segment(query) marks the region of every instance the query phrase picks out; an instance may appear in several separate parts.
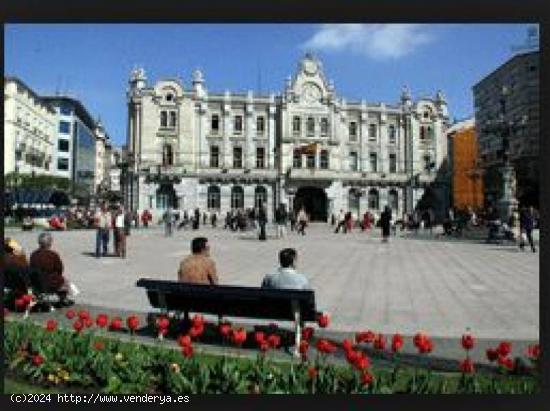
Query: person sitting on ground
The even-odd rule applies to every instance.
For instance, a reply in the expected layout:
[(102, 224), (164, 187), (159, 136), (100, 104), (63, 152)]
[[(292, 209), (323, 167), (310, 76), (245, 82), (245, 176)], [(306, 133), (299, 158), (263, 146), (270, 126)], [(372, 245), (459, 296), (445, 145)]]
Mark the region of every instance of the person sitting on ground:
[(286, 248), (280, 251), (279, 256), (280, 267), (276, 273), (267, 274), (264, 278), (261, 286), (262, 288), (281, 289), (310, 289), (309, 281), (305, 275), (297, 272), (296, 267), (297, 253), (295, 249), (291, 248)]
[(208, 239), (204, 237), (195, 237), (191, 243), (191, 248), (192, 254), (183, 259), (178, 270), (178, 281), (186, 283), (218, 285), (218, 277), (214, 261), (210, 257), (210, 249)]
[(9, 289), (13, 293), (16, 298), (28, 293), (28, 289), (30, 285), (28, 274), (29, 265), (23, 249), (15, 240), (8, 238), (4, 239), (4, 248), (5, 256), (4, 263), (5, 287)]
[(39, 235), (38, 240), (39, 248), (32, 253), (30, 259), (30, 270), (35, 271), (42, 277), (42, 283), (46, 288), (45, 292), (57, 294), (62, 305), (70, 305), (74, 303), (72, 300), (68, 299), (68, 295), (70, 288), (70, 283), (63, 275), (64, 267), (58, 252), (51, 250), (53, 239), (50, 233), (44, 232)]

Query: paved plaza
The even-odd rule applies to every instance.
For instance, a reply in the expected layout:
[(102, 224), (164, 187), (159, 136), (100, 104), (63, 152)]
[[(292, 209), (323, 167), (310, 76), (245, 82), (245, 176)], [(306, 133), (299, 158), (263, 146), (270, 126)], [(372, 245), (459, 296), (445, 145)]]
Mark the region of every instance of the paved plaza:
[[(358, 231), (347, 235), (332, 233), (329, 225), (312, 224), (304, 237), (289, 232), (287, 239), (275, 239), (273, 228), (267, 242), (259, 242), (253, 233), (238, 233), (208, 227), (195, 231), (176, 231), (173, 237), (165, 238), (160, 227), (133, 230), (128, 240), (128, 259), (112, 257), (97, 259), (92, 254), (95, 249), (95, 231), (54, 232), (54, 249), (59, 251), (64, 262), (66, 273), (82, 292), (77, 299), (79, 303), (144, 312), (151, 310), (144, 290), (134, 286), (139, 277), (175, 280), (179, 261), (189, 253), (190, 241), (194, 236), (203, 235), (210, 239), (212, 256), (216, 262), (221, 283), (234, 285), (259, 286), (264, 275), (277, 267), (278, 251), (284, 247), (295, 247), (298, 251), (298, 270), (307, 274), (315, 291), (318, 308), (330, 312), (332, 317), (331, 330), (340, 331), (373, 330), (385, 333), (400, 332), (407, 335), (423, 330), (436, 337), (459, 337), (468, 326), (477, 337), (490, 339), (539, 340), (539, 253), (521, 252), (515, 247), (483, 244), (473, 241), (449, 241), (438, 239), (393, 238), (389, 244), (381, 243), (378, 231), (365, 234)], [(28, 254), (36, 248), (37, 231), (27, 232), (7, 230), (5, 235), (16, 238)]]

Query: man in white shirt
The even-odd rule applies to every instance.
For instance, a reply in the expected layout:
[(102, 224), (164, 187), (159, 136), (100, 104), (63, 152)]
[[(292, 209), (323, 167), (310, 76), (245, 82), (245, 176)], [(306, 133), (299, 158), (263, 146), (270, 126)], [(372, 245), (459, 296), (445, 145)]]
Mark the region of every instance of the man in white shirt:
[(111, 219), (112, 219), (110, 212), (108, 211), (105, 203), (102, 203), (99, 211), (95, 214), (96, 236), (96, 258), (100, 258), (100, 249), (102, 249), (102, 255), (105, 256), (107, 255), (107, 251), (109, 239), (109, 232), (112, 223)]
[(279, 256), (280, 266), (276, 273), (267, 274), (264, 278), (262, 284), (262, 288), (291, 289), (310, 289), (309, 281), (304, 274), (299, 273), (295, 270), (297, 257), (297, 253), (295, 249), (291, 248), (286, 248), (280, 251)]
[(115, 251), (118, 257), (126, 258), (126, 243), (125, 220), (125, 214), (124, 207), (120, 206), (115, 218), (115, 231), (114, 229), (115, 237)]

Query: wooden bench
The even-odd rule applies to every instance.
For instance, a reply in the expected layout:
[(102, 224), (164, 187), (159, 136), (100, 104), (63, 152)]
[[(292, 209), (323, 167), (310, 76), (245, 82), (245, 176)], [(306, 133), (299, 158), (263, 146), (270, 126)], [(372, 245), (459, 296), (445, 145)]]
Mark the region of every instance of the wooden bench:
[(151, 306), (165, 312), (172, 311), (188, 313), (195, 312), (216, 315), (220, 318), (224, 316), (251, 318), (270, 320), (283, 320), (294, 321), (295, 339), (295, 355), (299, 355), (298, 351), (301, 338), (301, 327), (303, 323), (316, 321), (318, 314), (316, 310), (314, 291), (308, 290), (268, 289), (253, 287), (222, 285), (216, 286), (208, 285), (188, 284), (175, 281), (158, 280), (143, 278), (138, 280), (136, 286), (145, 288)]

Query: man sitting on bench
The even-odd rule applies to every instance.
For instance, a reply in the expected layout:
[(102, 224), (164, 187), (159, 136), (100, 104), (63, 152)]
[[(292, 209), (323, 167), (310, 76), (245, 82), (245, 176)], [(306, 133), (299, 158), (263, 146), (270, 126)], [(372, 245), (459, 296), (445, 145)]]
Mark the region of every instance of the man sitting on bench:
[(20, 245), (14, 240), (7, 237), (4, 241), (4, 248), (5, 256), (4, 265), (5, 281), (4, 286), (14, 293), (15, 298), (17, 298), (24, 294), (27, 294), (30, 283), (28, 276), (28, 263), (24, 252)]
[(295, 271), (297, 257), (297, 253), (295, 249), (291, 248), (282, 249), (279, 254), (280, 267), (278, 268), (278, 272), (266, 275), (263, 280), (262, 284), (262, 288), (291, 289), (310, 289), (309, 281), (305, 275)]
[(218, 278), (215, 263), (210, 257), (210, 249), (208, 239), (204, 237), (197, 237), (192, 240), (191, 247), (192, 255), (187, 256), (180, 264), (178, 272), (178, 281), (186, 283), (203, 284), (218, 285)]

